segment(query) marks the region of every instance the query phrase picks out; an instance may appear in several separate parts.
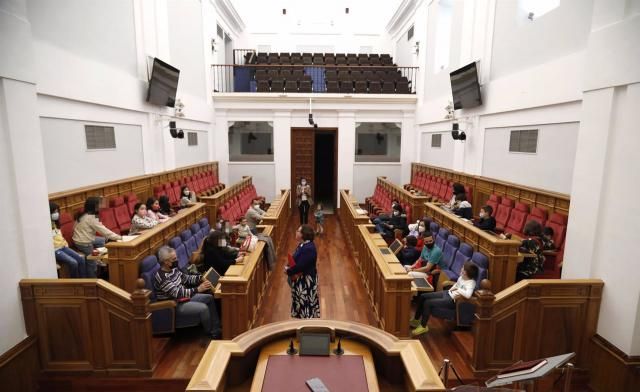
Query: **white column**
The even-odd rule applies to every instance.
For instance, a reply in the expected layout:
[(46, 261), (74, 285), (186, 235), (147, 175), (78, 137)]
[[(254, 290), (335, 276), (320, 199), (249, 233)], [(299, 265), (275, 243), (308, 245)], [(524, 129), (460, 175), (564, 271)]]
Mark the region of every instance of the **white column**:
[(640, 156), (637, 151), (640, 141), (637, 125), (640, 121), (640, 54), (635, 37), (640, 36), (640, 14), (623, 0), (597, 0), (594, 5), (592, 28), (588, 41), (582, 111), (572, 186), (572, 196), (562, 278), (602, 278), (605, 283), (597, 333), (628, 355), (640, 355), (640, 284), (636, 276), (637, 264), (638, 224), (640, 204), (635, 201), (640, 191), (640, 182), (635, 180), (640, 164)]
[(214, 128), (214, 141), (215, 157), (219, 163), (218, 167), (220, 182), (224, 183), (228, 185), (229, 183), (228, 171), (229, 159), (228, 125), (227, 114), (225, 110), (216, 111), (216, 120)]
[(416, 147), (420, 142), (420, 135), (417, 131), (415, 124), (415, 111), (404, 111), (401, 129), (401, 151), (400, 155), (401, 165), (401, 184), (398, 185), (409, 183), (411, 178), (411, 163), (420, 159), (414, 159), (418, 150)]
[[(338, 160), (337, 164), (338, 172), (338, 193), (340, 189), (349, 189), (353, 191), (354, 177), (355, 147), (356, 140), (355, 135), (355, 112), (338, 112)], [(337, 198), (339, 204), (341, 198)]]
[(291, 111), (279, 111), (274, 113), (273, 136), (275, 179), (274, 183), (275, 185), (274, 194), (279, 194), (280, 189), (287, 189), (291, 187), (291, 115)]
[(25, 0), (17, 0), (10, 2), (0, 2), (0, 53), (4, 54), (0, 65), (0, 189), (0, 205), (4, 206), (0, 231), (0, 244), (5, 262), (0, 280), (0, 290), (4, 293), (0, 298), (0, 328), (4, 337), (0, 341), (0, 353), (4, 353), (26, 337), (18, 285), (20, 278), (56, 278), (56, 272), (51, 235), (43, 148), (38, 113), (35, 83), (33, 41), (27, 16)]

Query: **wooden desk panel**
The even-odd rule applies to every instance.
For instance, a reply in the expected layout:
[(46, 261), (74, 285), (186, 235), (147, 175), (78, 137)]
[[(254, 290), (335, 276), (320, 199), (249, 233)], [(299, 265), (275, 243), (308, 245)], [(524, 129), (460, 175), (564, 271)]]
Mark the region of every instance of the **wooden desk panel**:
[(288, 189), (283, 189), (280, 194), (273, 200), (262, 221), (261, 224), (266, 225), (273, 226), (273, 231), (272, 238), (277, 251), (283, 242), (283, 240), (289, 228), (288, 224), (291, 213), (291, 209), (290, 205), (291, 201), (291, 191)]
[(147, 256), (155, 254), (160, 247), (168, 243), (171, 238), (175, 237), (205, 216), (205, 205), (197, 202), (194, 206), (182, 209), (175, 216), (151, 229), (143, 231), (137, 238), (127, 242), (108, 242), (106, 246), (108, 250), (108, 259), (109, 273), (109, 282), (129, 292), (133, 292), (139, 275), (139, 263)]
[(207, 216), (211, 225), (214, 227), (217, 219), (218, 208), (224, 205), (229, 200), (237, 195), (246, 187), (252, 184), (252, 177), (248, 176), (243, 176), (243, 179), (235, 184), (231, 185), (211, 196), (207, 196), (199, 198), (199, 201), (206, 204)]
[(513, 239), (509, 240), (504, 240), (495, 235), (479, 229), (469, 222), (465, 222), (459, 217), (454, 214), (439, 207), (439, 205), (434, 203), (425, 203), (427, 211), (427, 216), (433, 217), (433, 220), (441, 226), (449, 230), (451, 234), (457, 236), (461, 242), (465, 242), (472, 246), (475, 250), (480, 252), (487, 256), (489, 261), (488, 277), (492, 284), (492, 288), (496, 293), (514, 284), (517, 266), (519, 260), (518, 251), (521, 242)]
[(338, 214), (340, 222), (345, 238), (353, 252), (356, 260), (357, 260), (357, 250), (355, 246), (355, 239), (358, 234), (357, 230), (357, 226), (361, 224), (367, 224), (371, 223), (367, 214), (359, 214), (357, 211), (360, 207), (358, 203), (349, 190), (340, 190), (340, 207), (338, 210)]

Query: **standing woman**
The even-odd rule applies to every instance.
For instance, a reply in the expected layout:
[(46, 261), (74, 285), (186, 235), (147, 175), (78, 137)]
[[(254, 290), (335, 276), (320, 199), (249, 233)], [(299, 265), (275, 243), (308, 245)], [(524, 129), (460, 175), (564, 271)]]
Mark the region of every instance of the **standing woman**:
[(285, 265), (285, 271), (288, 276), (290, 281), (292, 301), (291, 310), (291, 316), (295, 318), (320, 318), (320, 308), (318, 294), (318, 281), (316, 265), (317, 257), (317, 253), (315, 245), (313, 242), (314, 236), (314, 231), (312, 227), (306, 224), (300, 226), (296, 232), (296, 240), (300, 242), (293, 255), (296, 265), (290, 268)]
[(310, 207), (313, 203), (311, 196), (311, 187), (307, 183), (306, 178), (301, 178), (300, 184), (298, 184), (296, 188), (297, 202), (298, 207), (300, 215), (300, 224), (303, 225), (308, 223), (308, 215)]

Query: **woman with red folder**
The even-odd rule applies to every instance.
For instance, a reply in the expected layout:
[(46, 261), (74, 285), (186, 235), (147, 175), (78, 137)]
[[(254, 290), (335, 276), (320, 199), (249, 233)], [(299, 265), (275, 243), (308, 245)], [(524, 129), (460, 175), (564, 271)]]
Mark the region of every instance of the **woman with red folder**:
[(285, 267), (285, 271), (288, 276), (292, 297), (291, 316), (295, 318), (320, 318), (320, 310), (318, 294), (318, 281), (316, 265), (317, 257), (317, 253), (315, 245), (313, 242), (314, 236), (314, 231), (312, 227), (306, 224), (299, 227), (296, 233), (296, 240), (300, 243), (293, 254), (289, 259), (289, 263)]

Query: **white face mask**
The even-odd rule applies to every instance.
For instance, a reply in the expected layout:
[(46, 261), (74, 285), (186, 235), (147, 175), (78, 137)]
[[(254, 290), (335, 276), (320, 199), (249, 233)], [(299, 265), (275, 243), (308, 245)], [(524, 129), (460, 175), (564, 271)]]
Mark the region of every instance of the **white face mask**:
[(425, 231), (425, 227), (423, 226), (419, 226), (418, 231), (420, 233), (426, 232)]
[(399, 214), (399, 211), (393, 211), (393, 215), (396, 216), (400, 215)]
[(252, 206), (256, 209), (259, 209), (260, 205), (258, 204), (254, 204), (254, 206)]
[(59, 213), (57, 212), (51, 214), (51, 218), (53, 221), (57, 221), (59, 218)]
[(302, 180), (301, 182), (301, 186), (302, 184), (303, 186), (307, 184), (306, 180)]
[(484, 218), (486, 214), (485, 215), (484, 211), (482, 211), (479, 213), (479, 216), (480, 218)]
[(221, 247), (225, 247), (227, 244), (226, 240), (222, 239), (224, 240), (220, 240), (219, 242), (219, 246)]
[(183, 192), (184, 196), (188, 196), (190, 195), (190, 191), (186, 190)]

